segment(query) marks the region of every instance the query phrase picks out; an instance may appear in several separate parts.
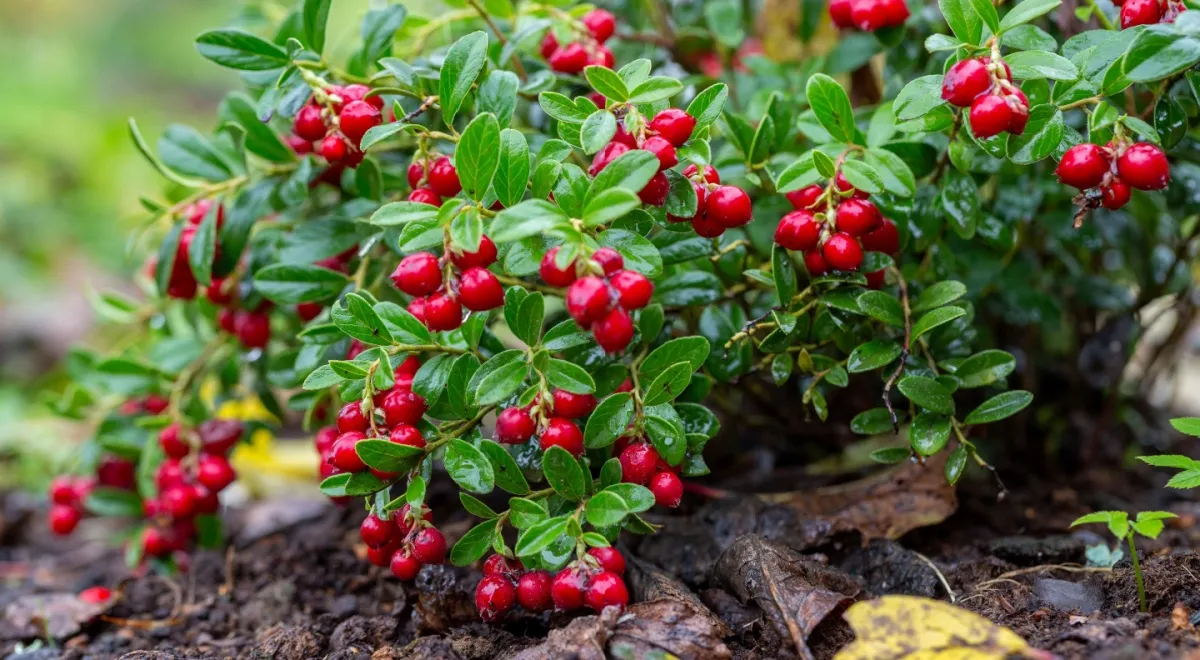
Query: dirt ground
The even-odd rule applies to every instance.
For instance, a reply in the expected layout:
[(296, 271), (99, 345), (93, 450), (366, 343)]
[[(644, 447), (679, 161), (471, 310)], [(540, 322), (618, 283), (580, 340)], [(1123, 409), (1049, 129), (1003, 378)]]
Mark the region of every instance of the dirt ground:
[[(551, 613), (539, 617), (515, 611), (497, 626), (478, 623), (471, 600), (479, 570), (428, 566), (415, 583), (407, 586), (364, 561), (356, 529), (363, 513), (311, 501), (272, 500), (230, 513), (231, 548), (226, 552), (198, 552), (186, 572), (174, 578), (129, 575), (103, 529), (85, 527), (83, 539), (53, 540), (44, 532), (44, 511), (24, 494), (7, 494), (0, 509), (0, 656), (14, 658), (444, 658), (448, 659), (654, 657), (761, 659), (800, 657), (799, 643), (816, 658), (829, 658), (854, 638), (840, 614), (851, 602), (885, 594), (913, 594), (952, 602), (1013, 630), (1032, 645), (1064, 658), (1200, 658), (1200, 555), (1200, 503), (1159, 487), (1166, 477), (1145, 469), (1085, 471), (1070, 479), (1011, 484), (1007, 498), (997, 503), (997, 485), (989, 479), (968, 480), (955, 491), (940, 481), (941, 468), (933, 463), (858, 482), (761, 497), (719, 491), (689, 494), (681, 511), (653, 518), (664, 527), (658, 535), (625, 540), (634, 604), (624, 616)], [(1151, 612), (1140, 614), (1128, 555), (1111, 569), (1084, 568), (1086, 547), (1111, 540), (1101, 526), (1068, 532), (1073, 517), (1099, 508), (1168, 509), (1180, 515), (1156, 541), (1139, 541)], [(112, 586), (119, 595), (110, 606), (83, 606), (73, 595), (92, 585)], [(432, 489), (429, 500), (435, 511), (454, 511), (452, 491)], [(470, 527), (464, 513), (462, 518), (439, 523), (452, 540)]]

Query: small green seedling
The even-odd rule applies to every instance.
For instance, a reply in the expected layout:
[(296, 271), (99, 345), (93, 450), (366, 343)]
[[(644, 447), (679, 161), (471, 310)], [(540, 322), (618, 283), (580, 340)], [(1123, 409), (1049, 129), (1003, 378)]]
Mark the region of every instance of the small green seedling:
[(1124, 538), (1128, 543), (1135, 575), (1139, 600), (1139, 609), (1143, 612), (1148, 611), (1143, 578), (1134, 540), (1135, 533), (1151, 539), (1157, 538), (1164, 528), (1164, 520), (1178, 517), (1174, 513), (1160, 511), (1140, 512), (1132, 522), (1127, 513), (1122, 511), (1102, 511), (1088, 514), (1079, 518), (1072, 523), (1071, 527), (1093, 523), (1106, 523), (1111, 533), (1119, 540)]

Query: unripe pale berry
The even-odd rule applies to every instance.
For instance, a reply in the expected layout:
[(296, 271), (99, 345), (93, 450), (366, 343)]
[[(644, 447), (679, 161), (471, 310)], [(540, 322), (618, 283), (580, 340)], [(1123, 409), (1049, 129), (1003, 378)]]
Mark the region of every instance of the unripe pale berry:
[(583, 436), (577, 425), (568, 419), (561, 417), (552, 417), (548, 422), (539, 439), (539, 445), (543, 451), (553, 446), (561, 447), (573, 455), (578, 456), (584, 452)]
[(826, 263), (835, 270), (855, 270), (861, 264), (863, 257), (862, 249), (856, 240), (848, 234), (839, 231), (828, 239), (822, 249), (822, 255)]
[(394, 285), (402, 291), (412, 296), (426, 296), (436, 291), (443, 284), (442, 272), (436, 256), (428, 252), (418, 252), (407, 256), (402, 259), (390, 277)]

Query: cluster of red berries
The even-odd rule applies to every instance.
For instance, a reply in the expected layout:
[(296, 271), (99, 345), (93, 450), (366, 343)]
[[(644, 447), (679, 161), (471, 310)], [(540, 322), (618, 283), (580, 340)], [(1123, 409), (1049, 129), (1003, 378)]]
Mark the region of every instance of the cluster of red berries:
[(212, 419), (190, 430), (178, 423), (173, 423), (159, 431), (158, 442), (165, 456), (155, 475), (158, 497), (143, 501), (144, 514), (148, 522), (142, 537), (143, 551), (147, 556), (162, 557), (174, 551), (187, 551), (196, 533), (194, 518), (198, 515), (213, 514), (219, 510), (218, 494), (232, 483), (237, 477), (228, 457), (243, 436), (244, 428), (240, 420)]
[(431, 252), (420, 252), (408, 255), (402, 259), (390, 277), (394, 285), (403, 292), (414, 297), (407, 307), (408, 311), (432, 331), (451, 331), (461, 326), (463, 321), (463, 308), (473, 312), (484, 312), (502, 306), (504, 302), (504, 290), (498, 278), (487, 269), (497, 259), (497, 247), (485, 234), (475, 252), (448, 250), (448, 258), (440, 259)]
[(217, 314), (216, 320), (220, 329), (237, 337), (245, 349), (265, 348), (271, 337), (270, 317), (269, 312), (274, 305), (269, 301), (262, 301), (253, 309), (238, 308), (234, 294), (234, 282), (215, 278), (208, 290), (208, 298), (215, 304), (222, 305)]
[[(209, 199), (202, 199), (186, 207), (181, 214), (188, 221), (182, 228), (165, 294), (172, 298), (190, 300), (196, 296), (199, 286), (190, 266), (190, 247), (198, 227), (211, 209), (213, 201)], [(216, 222), (218, 230), (224, 225), (224, 209), (220, 206), (217, 211)], [(219, 259), (220, 247), (219, 242), (215, 248), (213, 258), (214, 263)], [(153, 272), (156, 261), (151, 259), (149, 272)]]
[(561, 73), (576, 75), (582, 72), (587, 65), (594, 65), (612, 68), (615, 60), (611, 51), (603, 44), (615, 34), (616, 21), (612, 13), (602, 9), (594, 9), (583, 16), (581, 20), (586, 32), (580, 31), (580, 38), (561, 47), (553, 31), (547, 32), (541, 45), (540, 53), (548, 62), (552, 70)]
[(389, 567), (393, 575), (401, 580), (408, 581), (414, 580), (424, 564), (444, 564), (447, 551), (447, 543), (443, 534), (431, 522), (433, 513), (423, 504), (418, 512), (405, 503), (401, 508), (381, 518), (374, 512), (367, 515), (360, 527), (360, 535), (367, 548), (367, 560), (375, 566)]
[(581, 328), (591, 330), (598, 344), (608, 353), (619, 353), (628, 346), (634, 335), (634, 326), (629, 311), (640, 309), (649, 304), (653, 291), (653, 284), (644, 276), (637, 272), (624, 269), (624, 259), (615, 249), (604, 247), (596, 250), (589, 259), (577, 259), (564, 268), (559, 268), (556, 259), (560, 248), (556, 246), (546, 253), (540, 264), (540, 275), (547, 284), (557, 287), (567, 287), (566, 300), (568, 312)]
[(383, 480), (395, 479), (399, 475), (368, 467), (357, 454), (356, 444), (372, 435), (402, 445), (424, 448), (427, 442), (417, 426), (427, 409), (427, 401), (412, 390), (412, 380), (420, 366), (418, 359), (411, 355), (395, 369), (393, 387), (375, 394), (373, 399), (374, 409), (382, 414), (382, 425), (377, 419), (374, 425), (364, 412), (362, 403), (357, 401), (345, 404), (337, 415), (336, 426), (322, 428), (315, 437), (316, 448), (322, 459), (321, 477), (326, 478), (343, 472), (356, 473), (369, 470), (376, 477)]
[(943, 78), (942, 99), (958, 107), (970, 107), (969, 116), (971, 128), (976, 137), (987, 138), (1005, 131), (1016, 136), (1024, 132), (1029, 116), (1029, 103), (1027, 97), (1012, 81), (1012, 72), (1007, 63), (1000, 59), (994, 62), (988, 56), (963, 60), (952, 66)]
[(728, 230), (748, 224), (752, 219), (752, 205), (749, 195), (739, 187), (730, 185), (722, 185), (718, 171), (710, 165), (705, 165), (702, 170), (693, 163), (684, 168), (683, 175), (693, 186), (697, 199), (697, 209), (695, 214), (690, 217), (684, 217), (667, 214), (667, 220), (671, 222), (690, 222), (693, 229), (699, 236), (707, 238), (716, 238)]
[(1102, 206), (1114, 210), (1122, 207), (1130, 200), (1132, 187), (1141, 190), (1159, 190), (1165, 188), (1170, 180), (1170, 168), (1165, 154), (1158, 146), (1149, 143), (1110, 142), (1103, 147), (1092, 143), (1082, 143), (1069, 148), (1054, 171), (1061, 182), (1083, 190), (1099, 187)]
[(97, 465), (94, 477), (75, 475), (63, 475), (52, 480), (48, 490), (51, 506), (48, 517), (48, 523), (52, 532), (57, 535), (68, 535), (75, 529), (85, 512), (85, 502), (94, 487), (99, 486), (124, 490), (135, 490), (136, 467), (133, 462), (116, 456), (109, 455), (102, 458)]
[[(899, 249), (899, 235), (895, 224), (890, 219), (884, 218), (878, 208), (868, 200), (869, 194), (853, 187), (839, 171), (834, 180), (832, 197), (837, 197), (831, 218), (830, 203), (826, 198), (826, 188), (817, 183), (785, 195), (796, 210), (784, 215), (777, 226), (774, 236), (775, 242), (785, 249), (803, 252), (805, 265), (810, 275), (815, 277), (833, 270), (854, 271), (861, 265), (865, 251), (876, 251), (895, 256)], [(882, 285), (884, 271), (875, 271), (867, 274), (869, 287), (876, 288)]]
[(834, 25), (839, 28), (856, 28), (863, 31), (873, 32), (882, 28), (902, 25), (909, 18), (910, 12), (905, 0), (831, 0), (829, 7), (830, 16)]
[(462, 188), (455, 166), (447, 155), (429, 159), (414, 158), (407, 171), (407, 180), (412, 190), (408, 197), (408, 201), (428, 204), (437, 207), (441, 206), (443, 198), (456, 196)]
[(371, 89), (365, 85), (352, 84), (343, 87), (335, 86), (324, 91), (325, 105), (321, 103), (315, 95), (298, 111), (293, 121), (292, 134), (287, 140), (290, 147), (298, 154), (317, 152), (331, 165), (355, 168), (363, 160), (363, 153), (358, 146), (363, 136), (369, 129), (382, 123), (382, 110), (385, 102), (381, 96), (367, 96)]
[(621, 464), (623, 482), (647, 486), (653, 494), (658, 505), (670, 508), (677, 508), (682, 500), (683, 484), (675, 468), (662, 459), (652, 444), (642, 439), (622, 437), (614, 445), (613, 452)]
[(1121, 29), (1125, 29), (1139, 25), (1145, 25), (1163, 23), (1173, 23), (1180, 13), (1187, 9), (1185, 3), (1179, 0), (1114, 0), (1114, 5), (1121, 7), (1120, 16)]
[[(562, 390), (554, 390), (552, 401), (540, 403), (538, 414), (545, 422), (539, 436), (539, 445), (543, 451), (557, 445), (575, 456), (581, 456), (585, 450), (583, 435), (577, 424), (570, 420), (581, 419), (591, 414), (598, 402), (592, 394), (576, 394)], [(497, 416), (495, 435), (498, 442), (505, 444), (522, 444), (530, 440), (539, 429), (533, 415), (536, 402), (524, 407), (508, 407)]]
[(611, 605), (622, 609), (629, 603), (629, 593), (624, 581), (625, 561), (620, 552), (610, 547), (589, 548), (585, 560), (577, 562), (552, 576), (545, 570), (525, 570), (520, 561), (499, 555), (491, 555), (485, 562), (483, 568), (484, 578), (476, 585), (475, 602), (481, 618), (486, 622), (496, 621), (517, 604), (531, 613), (539, 613), (554, 608), (563, 611), (574, 610), (586, 605), (598, 613)]

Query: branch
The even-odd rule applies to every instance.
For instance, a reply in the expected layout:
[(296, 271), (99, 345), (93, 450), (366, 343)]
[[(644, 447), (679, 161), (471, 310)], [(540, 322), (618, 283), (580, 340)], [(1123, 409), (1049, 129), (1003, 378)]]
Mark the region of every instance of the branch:
[(891, 419), (894, 432), (899, 433), (898, 417), (890, 401), (890, 393), (898, 378), (902, 375), (907, 360), (910, 354), (911, 334), (912, 330), (911, 313), (907, 286), (903, 275), (898, 268), (893, 265), (889, 268), (896, 277), (901, 295), (901, 299), (904, 315), (904, 321), (905, 337), (899, 363), (895, 370), (886, 382), (883, 390), (882, 397)]
[[(478, 0), (468, 0), (469, 4), (481, 17), (495, 34), (503, 47), (507, 45), (508, 41), (503, 33), (483, 7), (479, 4)], [(522, 82), (527, 81), (528, 77), (527, 73), (522, 64), (517, 53), (515, 52), (510, 56), (515, 70)]]

